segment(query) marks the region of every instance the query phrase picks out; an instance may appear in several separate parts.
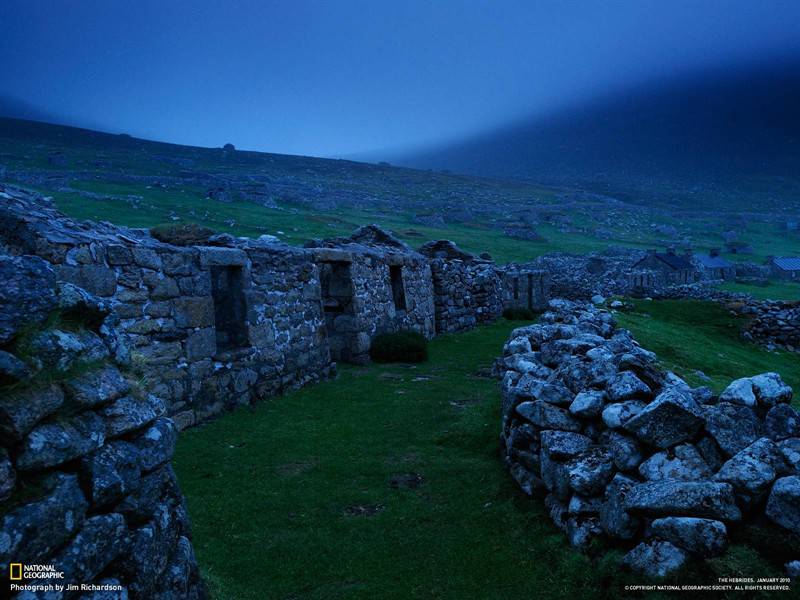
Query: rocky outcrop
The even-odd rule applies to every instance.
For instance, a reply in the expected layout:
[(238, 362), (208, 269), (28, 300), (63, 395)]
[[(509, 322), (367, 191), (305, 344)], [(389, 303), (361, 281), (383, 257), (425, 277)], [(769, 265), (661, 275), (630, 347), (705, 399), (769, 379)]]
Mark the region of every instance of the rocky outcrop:
[(612, 314), (589, 304), (554, 299), (538, 324), (514, 329), (496, 366), (502, 377), (502, 450), (510, 473), (527, 494), (544, 496), (549, 513), (575, 546), (584, 547), (594, 538), (607, 538), (629, 547), (624, 564), (649, 576), (663, 576), (681, 566), (692, 556), (705, 558), (725, 552), (731, 528), (765, 519), (795, 535), (800, 532), (800, 416), (790, 405), (792, 391), (775, 372), (735, 380), (718, 396), (707, 388), (692, 388), (674, 374), (660, 370), (654, 354), (640, 347), (627, 330), (617, 328)]
[[(143, 390), (116, 364), (103, 321), (97, 316), (109, 314), (101, 301), (77, 287), (57, 288), (52, 268), (40, 258), (0, 256), (0, 264), (14, 264), (13, 276), (26, 280), (16, 296), (5, 297), (0, 304), (0, 317), (12, 324), (1, 343), (6, 364), (17, 362), (25, 369), (24, 377), (6, 376), (0, 384), (0, 500), (4, 501), (0, 523), (0, 576), (16, 598), (51, 598), (98, 597), (54, 591), (56, 585), (100, 586), (108, 598), (198, 599), (206, 597), (191, 545), (191, 529), (183, 497), (170, 463), (176, 440), (176, 426), (165, 414), (165, 402)], [(22, 563), (22, 580), (10, 582), (9, 564)], [(26, 568), (52, 567), (52, 574), (39, 573), (34, 578)], [(20, 306), (31, 307), (25, 320), (16, 318)], [(79, 298), (83, 313), (69, 313)]]

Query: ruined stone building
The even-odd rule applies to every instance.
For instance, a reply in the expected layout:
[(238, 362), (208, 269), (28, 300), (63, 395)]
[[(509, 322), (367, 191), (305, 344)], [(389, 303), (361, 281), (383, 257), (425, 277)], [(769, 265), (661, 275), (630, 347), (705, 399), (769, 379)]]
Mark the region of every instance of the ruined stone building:
[(633, 265), (633, 271), (651, 271), (657, 273), (659, 278), (659, 285), (685, 284), (695, 282), (698, 270), (692, 262), (692, 253), (688, 251), (682, 255), (677, 254), (674, 249), (670, 248), (665, 253), (660, 253), (653, 250), (648, 252), (646, 256)]
[(451, 333), (470, 329), (481, 323), (489, 322), (499, 317), (503, 309), (503, 297), (501, 276), (493, 262), (478, 258), (460, 249), (452, 242), (440, 240), (423, 245), (418, 251), (429, 259), (433, 281), (436, 333)]
[(702, 280), (733, 280), (736, 276), (736, 266), (731, 262), (721, 256), (718, 247), (710, 250), (708, 254), (693, 254), (693, 261), (698, 270), (699, 275)]
[(503, 308), (511, 308), (535, 310), (545, 310), (549, 295), (549, 278), (544, 270), (531, 268), (527, 266), (515, 264), (510, 264), (501, 269), (502, 297)]
[(144, 377), (152, 393), (163, 399), (179, 430), (228, 410), (327, 378), (335, 372), (335, 361), (367, 363), (372, 340), (379, 334), (412, 329), (431, 339), (436, 333), (464, 330), (499, 317), (505, 305), (540, 303), (547, 288), (537, 275), (525, 274), (518, 274), (521, 297), (503, 296), (503, 285), (513, 280), (492, 262), (462, 252), (450, 242), (434, 242), (417, 252), (376, 226), (361, 227), (351, 237), (309, 242), (305, 248), (292, 247), (268, 238), (252, 239), (210, 234), (199, 240), (174, 239), (185, 246), (157, 240), (146, 230), (75, 221), (66, 217), (40, 196), (0, 184), (0, 249), (12, 255), (36, 255), (51, 264), (59, 281), (76, 284), (108, 304), (111, 313), (104, 323), (120, 363)]
[(377, 334), (408, 330), (416, 331), (431, 339), (435, 333), (432, 277), (430, 265), (423, 256), (376, 226), (367, 226), (359, 229), (351, 237), (308, 242), (309, 247), (320, 274), (322, 303), (331, 355), (334, 360), (355, 363), (368, 362), (371, 341)]

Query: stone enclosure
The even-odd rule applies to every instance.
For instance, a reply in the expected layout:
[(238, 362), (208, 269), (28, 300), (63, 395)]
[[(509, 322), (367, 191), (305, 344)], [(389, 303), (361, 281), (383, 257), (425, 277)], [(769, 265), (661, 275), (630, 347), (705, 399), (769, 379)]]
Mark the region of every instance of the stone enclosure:
[[(586, 304), (553, 299), (539, 324), (514, 329), (496, 366), (502, 377), (502, 453), (511, 474), (525, 493), (542, 497), (553, 521), (577, 548), (585, 548), (596, 538), (627, 547), (624, 564), (649, 576), (664, 576), (686, 563), (691, 556), (706, 558), (723, 554), (731, 538), (750, 526), (772, 536), (794, 560), (800, 558), (800, 417), (790, 405), (792, 390), (773, 372), (735, 380), (718, 397), (708, 388), (691, 388), (674, 374), (661, 371), (654, 354), (640, 347), (627, 331), (616, 327), (613, 314)], [(787, 566), (794, 573), (799, 562)]]

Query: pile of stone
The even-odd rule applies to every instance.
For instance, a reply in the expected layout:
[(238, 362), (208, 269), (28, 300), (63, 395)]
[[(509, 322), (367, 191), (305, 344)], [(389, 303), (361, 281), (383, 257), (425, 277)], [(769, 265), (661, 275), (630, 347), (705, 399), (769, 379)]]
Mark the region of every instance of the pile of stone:
[(538, 324), (514, 329), (497, 365), (502, 373), (502, 444), (506, 465), (525, 493), (543, 495), (553, 521), (576, 547), (585, 547), (593, 538), (605, 538), (629, 546), (624, 562), (633, 569), (651, 576), (663, 576), (684, 564), (691, 556), (710, 557), (724, 553), (732, 527), (764, 517), (793, 535), (800, 535), (800, 416), (790, 405), (792, 391), (775, 372), (735, 380), (719, 397), (706, 387), (692, 388), (674, 374), (660, 370), (654, 354), (640, 347), (627, 330), (617, 328), (611, 313), (586, 304), (554, 299)]
[[(114, 360), (113, 342), (104, 323), (109, 310), (105, 302), (73, 284), (56, 284), (56, 276), (48, 262), (33, 256), (12, 257), (0, 255), (0, 416), (0, 501), (4, 502), (0, 524), (0, 578), (17, 598), (141, 598), (184, 599), (206, 597), (190, 542), (190, 526), (184, 501), (170, 462), (178, 433), (172, 421), (164, 416), (163, 400), (142, 391), (123, 374)], [(42, 591), (51, 585), (96, 585), (87, 595)], [(50, 576), (32, 578), (26, 569), (40, 564), (54, 569)], [(10, 582), (10, 563), (22, 563), (21, 580)]]
[(792, 303), (772, 301), (765, 301), (757, 304), (752, 312), (753, 316), (742, 335), (747, 339), (768, 345), (781, 347), (791, 351), (800, 351), (800, 303)]

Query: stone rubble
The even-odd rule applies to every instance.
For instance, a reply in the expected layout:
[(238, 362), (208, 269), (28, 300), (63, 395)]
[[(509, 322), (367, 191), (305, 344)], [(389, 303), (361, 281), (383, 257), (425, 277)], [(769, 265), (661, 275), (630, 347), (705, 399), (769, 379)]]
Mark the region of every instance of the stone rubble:
[(661, 577), (680, 567), (692, 556), (704, 558), (723, 554), (728, 544), (730, 528), (763, 519), (800, 536), (800, 416), (790, 405), (792, 391), (775, 372), (737, 379), (718, 396), (706, 388), (692, 388), (673, 373), (665, 373), (658, 367), (655, 355), (641, 348), (626, 330), (616, 328), (613, 314), (590, 303), (555, 299), (537, 324), (514, 329), (494, 370), (501, 375), (502, 413), (501, 447), (508, 470), (526, 494), (543, 496), (553, 521), (576, 547), (584, 547), (594, 538), (612, 539), (630, 548), (623, 564), (648, 576)]

